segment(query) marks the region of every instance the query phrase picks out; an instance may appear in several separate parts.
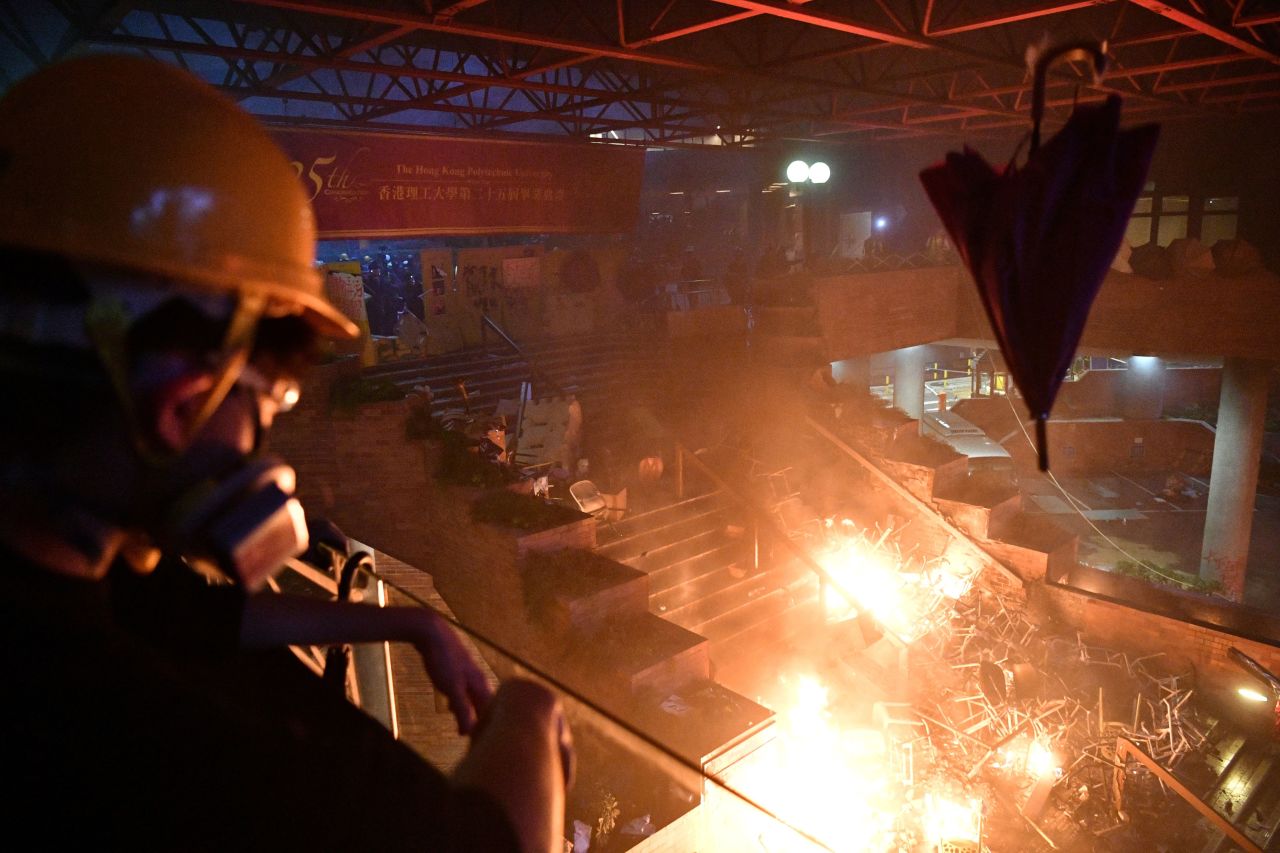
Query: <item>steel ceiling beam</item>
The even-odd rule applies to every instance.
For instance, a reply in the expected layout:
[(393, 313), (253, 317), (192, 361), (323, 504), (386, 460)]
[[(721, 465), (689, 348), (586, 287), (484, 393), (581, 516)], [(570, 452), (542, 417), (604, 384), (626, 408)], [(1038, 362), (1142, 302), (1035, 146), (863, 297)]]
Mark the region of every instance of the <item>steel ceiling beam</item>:
[[(802, 21), (819, 27), (847, 32), (849, 25), (845, 19), (822, 14), (803, 12), (787, 5), (761, 0), (713, 0), (716, 2), (737, 7), (763, 11), (781, 18)], [(1023, 62), (1010, 58), (986, 55), (974, 50), (942, 40), (929, 38), (913, 39), (912, 46), (924, 49), (933, 48), (988, 63), (1022, 70), (1026, 67)], [(1110, 92), (1129, 97), (1180, 105), (1180, 102), (1171, 101), (1163, 97), (1140, 91), (1120, 90), (1104, 85), (1084, 84), (1097, 91)], [(1051, 76), (1062, 76), (1060, 72), (1050, 71)], [(869, 31), (866, 37), (874, 37), (870, 33), (879, 31)]]
[[(470, 111), (496, 119), (503, 125), (539, 120), (557, 121), (562, 118), (573, 124), (592, 123), (601, 129), (636, 127), (638, 122), (612, 118), (565, 115), (633, 99), (631, 92), (615, 92), (591, 87), (518, 80), (506, 77), (494, 78), (409, 65), (387, 65), (363, 61), (341, 60), (310, 54), (292, 54), (205, 42), (178, 41), (140, 36), (98, 35), (89, 39), (95, 43), (150, 51), (183, 52), (216, 57), (228, 61), (269, 62), (273, 64), (299, 65), (315, 70), (328, 70), (432, 81), (477, 83), (484, 88), (510, 88), (525, 91), (541, 91), (586, 99), (590, 101), (571, 102), (556, 108), (527, 111), (485, 109), (446, 103), (449, 98), (458, 97), (457, 89), (447, 89), (422, 98), (406, 99), (359, 97), (344, 93), (272, 89), (262, 85), (253, 87), (229, 86), (224, 89), (240, 98), (253, 97), (318, 101), (327, 100), (369, 107), (375, 111), (355, 117), (364, 123), (378, 117), (378, 108), (404, 111), (419, 109), (434, 109), (455, 114), (465, 114)], [(696, 111), (688, 114), (668, 114), (661, 119), (674, 121), (708, 114), (732, 112), (735, 105), (699, 103), (684, 99), (649, 97), (634, 99), (639, 104), (670, 109), (689, 108)], [(774, 121), (800, 121), (820, 119), (821, 114), (783, 114), (776, 111), (756, 111), (752, 125)], [(714, 133), (714, 125), (697, 128), (704, 135)], [(650, 115), (641, 121), (653, 123), (660, 120)]]
[(923, 34), (930, 37), (942, 37), (1007, 25), (1024, 21), (1113, 3), (1118, 0), (1076, 0), (1072, 2), (1057, 2), (946, 27), (931, 30), (927, 25), (923, 29)]
[(1232, 16), (1232, 27), (1249, 27), (1269, 24), (1280, 23), (1280, 7), (1270, 11), (1241, 15), (1243, 3), (1238, 3)]
[[(466, 84), (412, 99), (376, 99), (363, 101), (343, 95), (330, 95), (334, 100), (384, 108), (382, 112), (359, 116), (364, 122), (394, 111), (433, 108), (465, 93), (458, 90), (470, 86), (477, 88), (508, 88), (520, 90), (549, 92), (587, 100), (567, 103), (555, 109), (532, 112), (508, 111), (485, 113), (499, 120), (495, 125), (513, 124), (535, 119), (554, 120), (554, 116), (631, 100), (654, 107), (679, 108), (693, 104), (690, 100), (638, 95), (630, 91), (612, 92), (605, 89), (503, 77), (489, 77), (410, 65), (394, 65), (342, 59), (311, 54), (296, 54), (205, 42), (178, 41), (141, 36), (117, 35), (98, 35), (89, 39), (96, 43), (151, 51), (184, 52), (217, 57), (229, 61), (237, 60), (301, 66), (314, 70), (327, 70), (423, 80)], [(311, 93), (255, 87), (252, 91), (233, 88), (241, 97), (270, 97), (307, 99)], [(694, 107), (703, 112), (732, 112), (734, 104), (703, 104)], [(817, 115), (788, 115), (788, 121), (821, 118)], [(605, 126), (629, 127), (633, 123), (600, 121)], [(446, 112), (466, 111), (454, 104)], [(776, 114), (769, 114), (764, 121), (776, 118)]]
[[(981, 130), (1015, 126), (1027, 120), (1016, 99), (1030, 88), (1028, 82), (993, 87), (961, 76), (995, 66), (1004, 72), (991, 81), (1012, 83), (1011, 72), (1023, 73), (1022, 63), (1012, 57), (992, 56), (931, 36), (996, 28), (1036, 17), (1063, 14), (1116, 0), (1062, 0), (932, 31), (930, 37), (906, 32), (893, 41), (864, 41), (894, 32), (772, 0), (712, 0), (738, 11), (628, 42), (620, 29), (617, 45), (525, 32), (517, 21), (503, 26), (480, 26), (438, 16), (355, 6), (332, 0), (235, 0), (237, 5), (303, 13), (309, 17), (285, 15), (282, 24), (266, 26), (284, 50), (248, 50), (243, 43), (233, 46), (115, 34), (97, 40), (130, 39), (137, 49), (219, 55), (249, 83), (280, 84), (301, 75), (297, 68), (331, 69), (337, 80), (311, 80), (320, 92), (302, 93), (254, 85), (253, 97), (323, 100), (364, 109), (352, 119), (380, 129), (389, 123), (371, 121), (399, 111), (432, 110), (473, 117), (483, 129), (550, 121), (573, 133), (643, 128), (668, 139), (677, 134), (714, 135), (719, 124), (723, 133), (776, 134), (785, 129), (845, 125), (836, 133), (953, 131), (957, 122)], [(653, 53), (636, 47), (664, 43), (764, 16), (806, 23), (854, 36), (853, 44), (745, 67), (715, 65), (673, 53)], [(1270, 77), (1241, 73), (1234, 77), (1181, 80), (1171, 84), (1137, 82), (1145, 75), (1198, 71), (1255, 58), (1233, 52), (1153, 63), (1114, 69), (1106, 79), (1131, 78), (1136, 91), (1104, 85), (1098, 88), (1148, 102), (1132, 104), (1126, 114), (1164, 110), (1180, 114), (1200, 105), (1243, 104), (1238, 95), (1217, 96), (1236, 79), (1240, 85), (1272, 82)], [(776, 66), (835, 59), (856, 52), (892, 50), (895, 56), (918, 56), (926, 49), (959, 55), (970, 65), (913, 77), (945, 81), (890, 87), (857, 69), (832, 65), (807, 74), (775, 73)], [(536, 46), (561, 53), (553, 63), (491, 74), (417, 67), (407, 54), (400, 65), (386, 61), (414, 49), (492, 58), (487, 67), (495, 73), (509, 67), (492, 43)], [(1113, 46), (1136, 46), (1193, 37), (1198, 31), (1181, 28), (1116, 39)], [(258, 30), (264, 16), (237, 16), (209, 3), (197, 18)], [(426, 46), (412, 35), (418, 31), (479, 40), (487, 45)], [(313, 15), (385, 26), (381, 33), (349, 39), (351, 27), (314, 19)], [(593, 66), (564, 83), (554, 71), (588, 62)], [(380, 99), (365, 89), (365, 78), (342, 77), (355, 72), (387, 86)], [(509, 92), (471, 106), (461, 98), (494, 89)], [(1049, 79), (1050, 86), (1090, 84), (1064, 72)], [(841, 96), (850, 94), (868, 106), (845, 112), (835, 111), (837, 97), (853, 107), (860, 101)], [(639, 63), (652, 69), (657, 80), (616, 62)], [(254, 63), (272, 63), (273, 74), (252, 73)], [(1251, 92), (1246, 100), (1261, 106), (1268, 93)], [(919, 106), (924, 114), (882, 115)], [(833, 100), (825, 111), (813, 102), (823, 95)], [(1214, 97), (1187, 98), (1202, 89), (1214, 92)], [(281, 35), (291, 30), (300, 33), (300, 43)], [(615, 0), (621, 23), (626, 0)], [(334, 36), (349, 41), (330, 50)], [(382, 46), (400, 39), (407, 42), (392, 49)], [(387, 97), (402, 91), (410, 98)], [(961, 85), (983, 87), (965, 92)]]
[(890, 44), (919, 49), (928, 49), (935, 46), (929, 39), (874, 27), (859, 21), (832, 15), (806, 12), (799, 4), (771, 2), (767, 0), (713, 0), (715, 2), (749, 11), (825, 28)]
[[(444, 4), (443, 7), (438, 9), (432, 8), (432, 16), (439, 21), (447, 21), (462, 12), (486, 2), (486, 0), (454, 0), (454, 2)], [(435, 4), (427, 4), (433, 7)]]
[(705, 73), (717, 73), (718, 69), (692, 60), (594, 43), (492, 27), (482, 26), (451, 20), (445, 24), (423, 16), (367, 7), (352, 6), (327, 0), (235, 0), (238, 4), (373, 22), (383, 24), (451, 35), (531, 46), (596, 57), (606, 57)]
[(1276, 64), (1280, 64), (1280, 55), (1255, 42), (1227, 30), (1209, 21), (1200, 15), (1177, 8), (1161, 0), (1130, 0), (1132, 3), (1177, 23), (1196, 33), (1203, 35), (1228, 45), (1252, 57)]
[(620, 33), (622, 46), (631, 49), (636, 49), (696, 34), (759, 16), (763, 13), (747, 11), (749, 12), (735, 13), (718, 18), (634, 40), (626, 39), (624, 33)]
[(1200, 89), (1216, 88), (1221, 86), (1251, 84), (1249, 83), (1280, 81), (1280, 71), (1224, 78), (1210, 78), (1203, 80), (1157, 86), (1157, 91), (1167, 92), (1190, 91)]
[[(309, 54), (296, 54), (204, 42), (176, 41), (142, 36), (111, 34), (99, 34), (86, 37), (86, 41), (105, 45), (155, 51), (186, 52), (232, 60), (243, 60), (301, 66), (315, 70), (331, 70), (439, 82), (473, 84), (483, 88), (505, 88), (548, 92), (573, 96), (594, 97), (607, 94), (606, 90), (546, 82), (533, 82), (513, 76), (492, 77), (420, 67), (415, 65), (396, 65)], [(435, 94), (442, 99), (461, 96), (464, 92), (447, 90)], [(283, 97), (293, 93), (289, 90), (278, 90)]]

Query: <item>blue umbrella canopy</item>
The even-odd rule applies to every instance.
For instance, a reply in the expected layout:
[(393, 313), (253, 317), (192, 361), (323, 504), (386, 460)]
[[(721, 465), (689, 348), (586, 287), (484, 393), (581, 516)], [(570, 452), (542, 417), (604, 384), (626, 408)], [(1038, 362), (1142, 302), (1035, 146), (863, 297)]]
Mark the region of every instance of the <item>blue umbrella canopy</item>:
[(1106, 64), (1102, 45), (1068, 44), (1044, 53), (1035, 64), (1031, 143), (1025, 164), (996, 169), (972, 149), (948, 153), (944, 162), (925, 169), (919, 178), (974, 280), (1002, 354), (1036, 424), (1040, 470), (1048, 470), (1045, 425), (1057, 393), (1072, 360), (1093, 301), (1118, 250), (1137, 199), (1142, 190), (1158, 136), (1158, 124), (1120, 130), (1121, 99), (1113, 94), (1100, 104), (1076, 107), (1065, 126), (1042, 147), (1040, 140), (1046, 71), (1057, 58), (1091, 57), (1099, 73)]

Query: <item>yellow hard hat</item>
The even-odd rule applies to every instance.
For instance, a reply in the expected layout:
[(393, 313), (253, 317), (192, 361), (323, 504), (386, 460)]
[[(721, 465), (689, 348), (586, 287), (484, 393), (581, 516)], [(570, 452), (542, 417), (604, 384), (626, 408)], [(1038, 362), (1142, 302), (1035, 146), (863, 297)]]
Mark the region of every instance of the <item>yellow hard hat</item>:
[(76, 59), (45, 68), (18, 83), (0, 101), (0, 246), (54, 253), (71, 259), (166, 278), (174, 288), (234, 296), (262, 305), (265, 315), (300, 314), (325, 336), (355, 338), (358, 328), (323, 297), (321, 277), (314, 267), (315, 218), (294, 169), (263, 127), (226, 97), (182, 70), (141, 58), (105, 55)]

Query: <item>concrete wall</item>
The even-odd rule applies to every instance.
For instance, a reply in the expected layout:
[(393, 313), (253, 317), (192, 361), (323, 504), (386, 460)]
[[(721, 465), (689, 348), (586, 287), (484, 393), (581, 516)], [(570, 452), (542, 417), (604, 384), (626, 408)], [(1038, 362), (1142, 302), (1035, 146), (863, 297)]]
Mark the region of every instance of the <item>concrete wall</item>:
[[(1060, 475), (1094, 471), (1138, 472), (1179, 470), (1196, 475), (1208, 475), (1215, 434), (1201, 422), (1173, 420), (1119, 421), (1050, 421), (1048, 426), (1049, 456), (1053, 470)], [(1020, 434), (1005, 444), (1021, 468), (1035, 465), (1032, 452)], [(1133, 455), (1136, 439), (1141, 439), (1140, 455)]]
[[(1113, 271), (1108, 274), (1091, 309), (1080, 345), (1118, 354), (1141, 354), (1163, 356), (1213, 356), (1233, 355), (1266, 360), (1280, 360), (1280, 338), (1267, 318), (1280, 315), (1280, 277), (1263, 272), (1237, 278), (1209, 277), (1158, 281)], [(991, 339), (991, 333), (975, 287), (967, 281), (958, 290), (957, 337)]]
[[(1118, 354), (1214, 357), (1228, 355), (1280, 362), (1280, 339), (1265, 318), (1280, 315), (1280, 278), (1265, 271), (1236, 278), (1210, 277), (1158, 281), (1110, 271), (1091, 309), (1080, 345)], [(975, 287), (962, 266), (949, 266), (842, 275), (815, 280), (813, 290), (829, 362), (953, 338), (993, 341), (993, 335)]]
[(1240, 686), (1253, 684), (1227, 656), (1227, 650), (1232, 647), (1238, 648), (1272, 671), (1280, 673), (1280, 647), (1245, 638), (1220, 630), (1152, 613), (1084, 592), (1057, 585), (1042, 585), (1033, 594), (1036, 605), (1065, 625), (1082, 632), (1088, 642), (1124, 649), (1132, 656), (1164, 652), (1169, 666), (1176, 669), (1194, 669), (1200, 688), (1212, 694), (1228, 694)]
[(826, 341), (828, 361), (836, 361), (956, 337), (957, 293), (963, 272), (958, 266), (900, 270), (866, 274), (852, 274), (816, 280), (813, 289), (821, 329)]
[[(1055, 417), (1068, 418), (1116, 416), (1123, 412), (1129, 373), (1125, 370), (1095, 370), (1087, 373), (1077, 381), (1063, 383), (1052, 413)], [(1216, 409), (1220, 392), (1221, 368), (1178, 368), (1163, 370), (1163, 406), (1165, 413), (1192, 406), (1206, 406)]]

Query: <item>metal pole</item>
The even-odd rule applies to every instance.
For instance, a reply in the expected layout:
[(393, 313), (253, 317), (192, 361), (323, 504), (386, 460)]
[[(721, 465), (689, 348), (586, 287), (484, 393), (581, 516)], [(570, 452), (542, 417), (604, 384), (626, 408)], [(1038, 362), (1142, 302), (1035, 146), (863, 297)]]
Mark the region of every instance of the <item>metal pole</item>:
[(677, 443), (676, 450), (676, 480), (677, 500), (684, 500), (684, 450), (682, 446)]
[(753, 546), (753, 571), (758, 572), (760, 568), (759, 526), (758, 520), (753, 519), (752, 524)]

